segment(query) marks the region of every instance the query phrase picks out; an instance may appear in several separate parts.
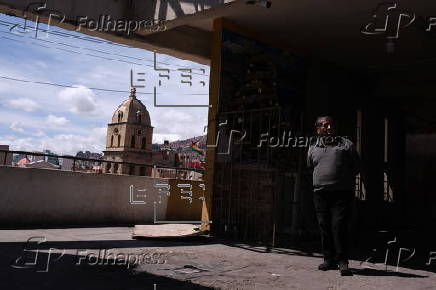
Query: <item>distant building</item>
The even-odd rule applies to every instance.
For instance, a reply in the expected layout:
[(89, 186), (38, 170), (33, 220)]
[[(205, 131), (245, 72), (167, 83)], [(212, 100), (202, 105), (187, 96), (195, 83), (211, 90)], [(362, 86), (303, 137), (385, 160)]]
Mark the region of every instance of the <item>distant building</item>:
[(88, 151), (84, 152), (81, 151), (77, 152), (76, 157), (90, 159), (95, 159), (100, 160), (104, 158), (104, 156), (100, 153), (95, 153)]
[[(44, 156), (32, 155), (29, 159), (33, 162), (44, 161), (52, 164), (58, 166), (60, 165), (59, 159), (58, 157), (50, 156)], [(51, 155), (55, 155), (55, 153), (54, 153), (49, 150), (46, 149), (41, 152), (35, 151), (34, 152), (34, 153), (47, 154)]]
[(15, 166), (22, 167), (26, 167), (27, 164), (31, 163), (31, 161), (27, 156), (25, 157), (24, 157), (16, 162)]
[(23, 158), (27, 156), (23, 154), (13, 154), (12, 160), (12, 164), (13, 166), (17, 166), (17, 163)]
[(26, 163), (25, 166), (27, 168), (31, 168), (48, 169), (60, 169), (60, 167), (59, 165), (55, 165), (49, 162), (43, 160), (39, 160), (35, 162)]
[(15, 166), (29, 168), (49, 169), (60, 169), (60, 167), (59, 165), (55, 165), (44, 160), (41, 160), (33, 161), (26, 156), (18, 161), (15, 165)]
[[(44, 160), (47, 162), (57, 166), (59, 166), (59, 158), (51, 156), (45, 156)], [(43, 150), (43, 152), (44, 154), (55, 155), (54, 153), (49, 150)]]
[(152, 144), (152, 151), (155, 152), (159, 151), (161, 146), (162, 145), (158, 144), (154, 143), (156, 144)]
[[(73, 170), (72, 166), (74, 163), (74, 171), (95, 172), (101, 172), (102, 170), (102, 166), (99, 162), (86, 160), (76, 160), (75, 163), (72, 159), (71, 162), (67, 162), (69, 167), (70, 165)], [(88, 151), (84, 152), (81, 151), (77, 152), (76, 157), (86, 159), (104, 160), (104, 156), (100, 153), (95, 153)]]
[(73, 168), (73, 159), (63, 158), (61, 164), (61, 168), (62, 170), (71, 171)]
[(152, 153), (152, 158), (153, 164), (157, 165), (158, 166), (177, 167), (176, 160), (176, 154), (175, 152), (162, 150), (162, 151)]
[[(46, 157), (45, 156), (32, 155), (28, 157), (30, 158), (29, 159), (33, 162), (42, 161), (46, 161)], [(33, 152), (36, 153), (44, 154), (44, 152), (36, 151)]]
[[(108, 124), (107, 131), (106, 149), (104, 152), (104, 159), (109, 161), (126, 162), (142, 164), (152, 164), (152, 146), (153, 128), (151, 125), (150, 117), (145, 105), (135, 97), (136, 90), (132, 89), (131, 93), (128, 99), (122, 102), (113, 114), (112, 121)], [(151, 175), (151, 169), (144, 166), (137, 166), (120, 164), (108, 162), (104, 166), (104, 173), (112, 173), (136, 175)]]
[[(11, 153), (7, 154), (4, 152), (0, 152), (0, 165), (8, 165), (8, 166), (12, 165), (12, 159), (13, 157)], [(9, 150), (9, 145), (0, 145), (0, 150)]]

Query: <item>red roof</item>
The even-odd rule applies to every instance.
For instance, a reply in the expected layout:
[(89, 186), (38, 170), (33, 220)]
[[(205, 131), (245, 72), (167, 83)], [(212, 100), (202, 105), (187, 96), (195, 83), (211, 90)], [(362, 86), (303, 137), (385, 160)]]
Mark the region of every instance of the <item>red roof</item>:
[(26, 157), (25, 157), (21, 159), (16, 163), (16, 166), (24, 166), (29, 163), (32, 162)]

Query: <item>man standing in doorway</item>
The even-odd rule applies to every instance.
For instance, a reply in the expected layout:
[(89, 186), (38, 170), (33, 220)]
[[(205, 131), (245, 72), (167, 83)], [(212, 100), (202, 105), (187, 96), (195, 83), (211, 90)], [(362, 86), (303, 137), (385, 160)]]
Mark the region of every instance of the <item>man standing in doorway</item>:
[(336, 136), (333, 118), (329, 116), (318, 117), (315, 126), (317, 136), (317, 140), (316, 144), (310, 144), (307, 157), (307, 166), (313, 170), (313, 184), (314, 204), (321, 234), (322, 248), (324, 257), (324, 261), (317, 269), (325, 271), (339, 268), (341, 275), (351, 275), (348, 265), (348, 223), (350, 219), (351, 207), (354, 194), (355, 181), (355, 177), (359, 170), (359, 157), (354, 145), (351, 141), (344, 137)]

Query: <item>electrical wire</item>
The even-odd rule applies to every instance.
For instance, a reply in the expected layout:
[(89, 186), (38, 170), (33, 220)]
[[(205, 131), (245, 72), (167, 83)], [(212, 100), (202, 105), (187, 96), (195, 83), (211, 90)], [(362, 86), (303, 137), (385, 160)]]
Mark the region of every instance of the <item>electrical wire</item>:
[[(14, 81), (44, 85), (48, 85), (53, 86), (67, 88), (80, 88), (80, 86), (75, 86), (56, 83), (51, 82), (35, 81), (27, 80), (16, 78), (4, 76), (0, 76), (0, 79), (4, 79)], [(102, 91), (110, 92), (123, 93), (130, 93), (130, 91), (121, 90), (117, 90), (101, 88), (89, 87), (85, 87), (91, 90)], [(140, 92), (137, 91), (136, 94), (151, 95), (155, 93)], [(184, 95), (209, 95), (207, 94), (181, 94)], [(166, 93), (156, 93), (156, 94), (160, 94), (162, 95)]]
[[(11, 38), (3, 36), (0, 36), (0, 38), (5, 38), (3, 39), (19, 42), (26, 44), (30, 44), (47, 48), (55, 49), (60, 50), (67, 52), (84, 55), (111, 61), (117, 61), (125, 63), (133, 64), (139, 66), (143, 66), (150, 67), (154, 69), (155, 67), (154, 65), (150, 65), (119, 59), (115, 59), (96, 55), (87, 53), (80, 52), (72, 50), (55, 47), (47, 45), (43, 45), (32, 41), (25, 41)], [(83, 48), (62, 43), (50, 41), (38, 38), (29, 38), (34, 39), (41, 41), (62, 45), (70, 47), (99, 52), (101, 53), (101, 51), (96, 50), (88, 48)], [(118, 54), (108, 53), (104, 53), (107, 55), (117, 55), (130, 58), (135, 59), (146, 61), (150, 60), (145, 60)], [(196, 75), (200, 75), (205, 77), (209, 75), (192, 72), (190, 74)], [(16, 34), (6, 31), (1, 31), (0, 29), (0, 33), (10, 34), (16, 36)], [(167, 69), (170, 71), (178, 71), (175, 69)], [(23, 36), (17, 36), (23, 38)], [(160, 62), (155, 62), (158, 63)]]
[[(40, 31), (58, 36), (65, 37), (73, 38), (95, 43), (104, 44), (116, 45), (121, 46), (127, 48), (132, 48), (132, 47), (116, 43), (95, 38), (91, 38), (86, 36), (84, 37), (76, 35), (69, 33), (62, 32), (54, 30), (45, 29), (38, 27), (38, 31)], [(102, 51), (90, 49), (90, 48), (74, 46), (69, 44), (62, 43), (49, 41), (40, 39), (36, 37), (32, 39), (36, 39), (52, 43), (56, 43), (58, 44), (86, 50), (91, 50), (96, 51), (103, 54), (112, 55), (116, 55), (128, 58), (133, 58), (137, 60), (142, 61), (150, 62), (154, 63), (154, 60), (135, 58), (131, 56), (127, 55), (123, 55)], [(156, 62), (156, 63), (183, 68), (185, 69), (200, 70), (204, 71), (204, 69), (196, 68), (192, 68), (180, 65), (164, 63), (165, 62)], [(0, 20), (0, 25), (14, 27), (19, 26), (20, 24), (8, 21)], [(7, 33), (17, 36), (22, 37), (25, 37), (21, 35), (18, 35), (9, 31), (0, 31), (0, 32)], [(36, 32), (35, 28), (26, 26), (26, 29), (32, 30)], [(198, 74), (204, 76), (210, 76), (205, 74)], [(150, 65), (144, 65), (146, 66), (155, 67)], [(192, 74), (197, 74), (199, 73), (192, 72)], [(174, 69), (171, 70), (175, 71)]]
[[(0, 33), (4, 33), (10, 35), (21, 38), (22, 39), (16, 39), (4, 36), (0, 36), (0, 38), (21, 43), (35, 45), (47, 48), (55, 49), (71, 53), (85, 55), (111, 61), (118, 61), (126, 63), (133, 64), (140, 66), (145, 66), (154, 68), (154, 65), (150, 65), (138, 63), (120, 59), (114, 59), (93, 54), (80, 52), (68, 49), (46, 45), (28, 40), (36, 40), (51, 44), (56, 44), (68, 47), (91, 51), (108, 55), (114, 55), (141, 61), (147, 61), (154, 62), (154, 61), (139, 58), (116, 53), (111, 53), (100, 50), (72, 45), (61, 42), (52, 41), (44, 39), (31, 37), (32, 38), (7, 31), (0, 31)], [(27, 80), (4, 76), (0, 76), (1, 79), (43, 85), (47, 85), (66, 88), (80, 88), (77, 86), (68, 85), (49, 82), (35, 81)], [(87, 41), (110, 44), (118, 44), (108, 41), (101, 41), (97, 39), (93, 39), (88, 37), (82, 37), (67, 33), (56, 31), (50, 31), (46, 29), (38, 28), (41, 31), (63, 37), (71, 37)], [(94, 88), (90, 87), (89, 89), (93, 90), (110, 92), (125, 93), (130, 93), (129, 91), (100, 88)], [(2, 20), (0, 20), (0, 26), (20, 25), (19, 24)], [(137, 92), (137, 94), (141, 94), (150, 95), (155, 93), (147, 93)], [(209, 95), (207, 94), (182, 94), (185, 95)], [(155, 62), (161, 64), (170, 65), (162, 62)], [(172, 65), (175, 66), (187, 68), (179, 65)], [(132, 47), (123, 45), (121, 46), (130, 48)], [(202, 76), (207, 76), (209, 75), (202, 74)], [(170, 69), (170, 71), (175, 71), (174, 69)], [(192, 74), (196, 74), (193, 71)], [(162, 94), (161, 92), (156, 94)], [(25, 37), (27, 41), (24, 40)]]

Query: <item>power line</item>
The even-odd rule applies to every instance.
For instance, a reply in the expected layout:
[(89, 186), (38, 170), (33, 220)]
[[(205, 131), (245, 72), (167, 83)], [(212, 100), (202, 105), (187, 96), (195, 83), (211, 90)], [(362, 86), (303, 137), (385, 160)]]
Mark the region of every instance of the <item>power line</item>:
[[(101, 44), (105, 44), (116, 45), (128, 48), (132, 49), (132, 47), (108, 41), (102, 40), (96, 38), (86, 37), (88, 36), (83, 37), (69, 33), (45, 29), (38, 27), (38, 31), (42, 31), (46, 33), (52, 34), (57, 36), (74, 38), (90, 42)], [(170, 64), (162, 62), (156, 62), (156, 63), (188, 69), (199, 70), (204, 70), (197, 68), (190, 68), (182, 65)], [(8, 21), (0, 20), (0, 25), (7, 26), (17, 26), (21, 24)], [(88, 48), (83, 47), (79, 47), (63, 43), (55, 42), (39, 39), (36, 37), (35, 39), (68, 46), (88, 50), (92, 50)], [(111, 55), (116, 55), (128, 58), (134, 58), (132, 56), (116, 54), (108, 52), (102, 51), (98, 51), (99, 53)], [(150, 62), (154, 63), (154, 61), (152, 60), (135, 58), (137, 60)], [(32, 30), (36, 32), (35, 28), (26, 26), (26, 29)], [(9, 32), (1, 31), (2, 32), (17, 35), (17, 34)], [(200, 74), (203, 76), (210, 76), (205, 74)], [(191, 74), (199, 74), (193, 72)], [(151, 65), (147, 65), (143, 64), (146, 66), (150, 66)], [(22, 37), (24, 36), (19, 36)]]
[[(67, 85), (61, 84), (48, 82), (36, 81), (25, 80), (21, 79), (3, 76), (0, 76), (1, 79), (23, 82), (27, 83), (31, 83), (43, 85), (47, 85), (59, 87), (68, 88), (81, 88), (78, 86)], [(104, 91), (114, 92), (125, 93), (130, 93), (129, 91), (117, 90), (108, 89), (100, 88), (93, 88), (89, 87), (89, 89), (93, 90)], [(137, 94), (152, 94), (154, 93), (149, 93), (137, 92)]]
[[(133, 64), (140, 66), (146, 66), (155, 68), (153, 67), (155, 66), (138, 63), (128, 61), (120, 59), (114, 59), (106, 58), (99, 56), (67, 49), (45, 45), (40, 44), (32, 41), (27, 41), (1, 36), (0, 38), (4, 38), (5, 39), (23, 43), (26, 44), (30, 44), (40, 46), (47, 48), (50, 48), (60, 50), (71, 53), (90, 56), (107, 60), (117, 61), (126, 63)], [(51, 41), (46, 40), (39, 38), (30, 38), (31, 39), (36, 39), (36, 40), (50, 43), (57, 44), (74, 48), (87, 49), (62, 43)], [(16, 36), (25, 39), (23, 38), (28, 38), (8, 31), (0, 31), (0, 33), (4, 33)]]
[[(85, 55), (111, 61), (118, 61), (141, 66), (146, 66), (154, 68), (154, 65), (150, 65), (142, 64), (120, 59), (114, 59), (93, 54), (79, 52), (72, 50), (46, 45), (32, 41), (27, 41), (0, 36), (0, 38), (18, 42), (40, 46), (46, 48), (56, 49), (72, 53)], [(96, 52), (108, 55), (115, 55), (141, 61), (147, 61), (154, 62), (154, 61), (139, 58), (121, 54), (111, 53), (85, 47), (81, 47), (59, 42), (36, 38), (27, 37), (8, 31), (0, 31), (1, 33), (5, 33), (22, 39), (26, 38), (30, 40), (33, 39), (51, 44), (56, 44), (68, 47), (75, 48)], [(68, 88), (79, 88), (76, 86), (66, 85), (62, 84), (47, 82), (25, 80), (16, 78), (1, 76), (0, 78), (8, 80), (30, 83)], [(93, 40), (93, 42), (102, 42), (110, 44), (116, 44), (108, 41), (101, 41), (87, 37), (81, 37), (63, 32), (51, 31), (40, 28), (37, 28), (51, 34), (65, 37), (65, 35), (87, 41), (89, 40)], [(94, 88), (90, 87), (89, 89), (93, 90), (126, 93), (130, 93), (129, 91), (98, 88)], [(18, 24), (1, 20), (0, 21), (0, 25), (8, 26), (2, 23), (17, 25)], [(185, 95), (209, 95), (207, 94), (182, 94)], [(155, 93), (144, 93), (138, 92), (138, 94), (145, 94), (149, 95)], [(171, 65), (161, 62), (156, 62), (162, 64)], [(173, 65), (175, 66), (184, 67), (179, 65)], [(209, 75), (202, 74), (202, 76), (207, 76)], [(123, 46), (130, 48), (129, 46)], [(192, 72), (191, 72), (193, 74), (197, 74)]]
[[(44, 85), (48, 85), (53, 86), (67, 88), (82, 88), (79, 86), (75, 86), (56, 83), (39, 81), (35, 81), (27, 80), (16, 78), (4, 76), (0, 76), (1, 79), (4, 79), (14, 81)], [(91, 90), (102, 91), (110, 92), (123, 93), (130, 93), (130, 91), (119, 90), (107, 89), (103, 88), (85, 87)], [(151, 95), (155, 94), (154, 93), (140, 92), (136, 92), (138, 94)], [(181, 94), (184, 95), (209, 95), (207, 94)], [(163, 93), (156, 93), (157, 94), (165, 94)]]
[[(58, 36), (67, 37), (78, 39), (95, 43), (103, 43), (118, 46), (125, 47), (129, 47), (129, 46), (109, 41), (93, 38), (87, 36), (83, 36), (75, 35), (70, 33), (66, 33), (61, 31), (52, 30), (44, 29), (40, 27), (39, 26), (37, 30), (31, 27), (26, 27), (26, 29), (31, 29), (35, 31), (42, 31), (46, 33), (53, 34)], [(0, 20), (0, 24), (4, 26), (12, 26), (16, 27), (21, 25), (20, 24), (3, 20)]]
[[(116, 61), (142, 66), (150, 67), (154, 69), (154, 65), (150, 65), (129, 61), (120, 59), (116, 59), (95, 55), (62, 48), (50, 46), (51, 45), (44, 45), (31, 41), (25, 41), (11, 38), (3, 36), (0, 36), (0, 38), (13, 41), (20, 42), (26, 44), (30, 44), (48, 48), (60, 50), (71, 53), (84, 55), (111, 61)], [(94, 51), (101, 53), (103, 52), (101, 51), (87, 48), (83, 48), (58, 42), (50, 41), (38, 38), (28, 38), (30, 39), (34, 39), (45, 42), (57, 44), (74, 48), (78, 48), (80, 49)], [(154, 62), (150, 60), (145, 60), (118, 54), (110, 53), (103, 53), (109, 55), (115, 55), (122, 56), (128, 58), (140, 60)], [(25, 39), (25, 37), (6, 31), (0, 31), (0, 33), (4, 33), (20, 37)], [(191, 74), (203, 76), (205, 77), (210, 75), (196, 73), (191, 71)], [(168, 69), (171, 71), (176, 71), (178, 70), (172, 69)], [(173, 66), (178, 66), (177, 64)], [(161, 63), (157, 62), (155, 63)]]

